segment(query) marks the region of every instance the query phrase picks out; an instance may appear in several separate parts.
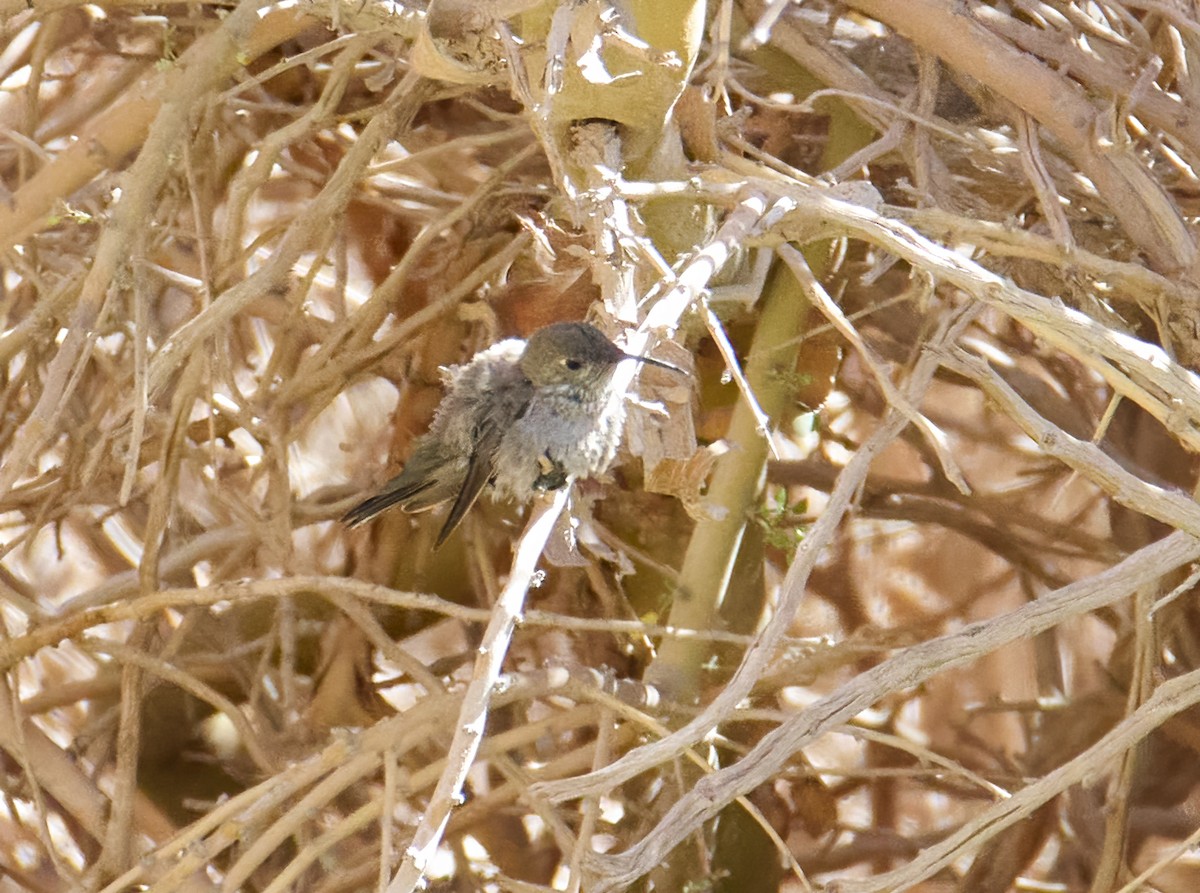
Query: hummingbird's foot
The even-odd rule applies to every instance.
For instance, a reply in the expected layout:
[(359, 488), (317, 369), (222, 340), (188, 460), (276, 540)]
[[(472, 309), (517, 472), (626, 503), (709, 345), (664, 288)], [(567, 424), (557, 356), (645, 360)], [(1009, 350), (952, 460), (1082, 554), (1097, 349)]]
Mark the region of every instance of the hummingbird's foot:
[(537, 458), (540, 473), (533, 483), (534, 489), (546, 491), (560, 489), (567, 484), (567, 474), (562, 465), (552, 459), (549, 454), (545, 453)]

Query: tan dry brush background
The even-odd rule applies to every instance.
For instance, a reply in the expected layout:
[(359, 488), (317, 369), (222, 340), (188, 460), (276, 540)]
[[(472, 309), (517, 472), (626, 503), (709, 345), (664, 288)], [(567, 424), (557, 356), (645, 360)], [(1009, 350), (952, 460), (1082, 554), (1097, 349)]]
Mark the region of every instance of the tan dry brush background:
[[(1034, 882), (1087, 890), (1196, 889), (1200, 660), (1193, 568), (1200, 559), (1200, 507), (1191, 499), (1200, 431), (1194, 206), (1200, 157), (1200, 21), (1178, 2), (972, 3), (930, 0), (781, 4), (444, 4), (428, 13), (380, 3), (153, 4), (2, 0), (0, 127), (3, 358), (0, 760), (0, 890), (357, 890), (388, 886), (423, 815), (433, 818), (391, 889), (407, 889), (431, 852), (430, 877), (455, 889), (785, 889), (999, 891)], [(498, 338), (590, 312), (614, 332), (647, 323), (628, 344), (694, 367), (690, 383), (647, 369), (639, 391), (670, 413), (639, 412), (610, 480), (575, 488), (584, 562), (542, 565), (505, 661), (505, 686), (466, 688), (490, 610), (506, 580), (519, 599), (525, 571), (509, 568), (527, 510), (483, 504), (437, 555), (428, 552), (439, 519), (393, 515), (350, 533), (335, 518), (398, 465), (439, 399), (437, 369)], [(465, 703), (490, 717), (462, 796), (445, 759)]]

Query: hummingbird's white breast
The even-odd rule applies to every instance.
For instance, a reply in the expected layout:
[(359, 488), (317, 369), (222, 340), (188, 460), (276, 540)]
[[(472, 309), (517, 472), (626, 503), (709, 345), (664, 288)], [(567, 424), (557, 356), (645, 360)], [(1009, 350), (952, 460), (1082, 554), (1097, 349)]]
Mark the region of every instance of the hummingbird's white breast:
[(580, 399), (579, 391), (563, 386), (536, 388), (525, 413), (514, 424), (501, 443), (496, 463), (496, 488), (508, 495), (527, 498), (532, 491), (546, 488), (545, 482), (555, 476), (547, 474), (547, 466), (551, 465), (564, 476), (583, 478), (600, 474), (611, 464), (618, 448), (625, 415), (623, 396), (606, 387), (592, 399)]

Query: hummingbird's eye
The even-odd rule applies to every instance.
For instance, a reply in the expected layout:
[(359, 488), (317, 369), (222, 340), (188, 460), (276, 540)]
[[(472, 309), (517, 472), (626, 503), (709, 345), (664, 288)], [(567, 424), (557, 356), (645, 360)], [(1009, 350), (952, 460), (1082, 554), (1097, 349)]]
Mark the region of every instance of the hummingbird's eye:
[(564, 363), (567, 368), (572, 371), (577, 371), (582, 368), (583, 364), (580, 360), (572, 358), (565, 358)]

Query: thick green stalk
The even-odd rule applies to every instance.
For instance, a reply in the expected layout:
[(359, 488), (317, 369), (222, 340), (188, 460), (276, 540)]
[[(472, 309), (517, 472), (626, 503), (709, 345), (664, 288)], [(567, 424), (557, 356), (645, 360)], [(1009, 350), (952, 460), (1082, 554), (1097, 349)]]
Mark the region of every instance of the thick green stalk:
[[(717, 463), (706, 498), (723, 512), (722, 517), (698, 522), (689, 543), (669, 618), (671, 625), (700, 630), (715, 627), (748, 517), (761, 491), (769, 447), (744, 396), (735, 405), (727, 436), (729, 450)], [(761, 315), (745, 370), (751, 389), (768, 417), (778, 418), (791, 396), (793, 372), (809, 305), (787, 270), (776, 267), (768, 277), (761, 300)], [(702, 688), (711, 644), (697, 640), (671, 637), (664, 642), (653, 665), (648, 670), (647, 680), (673, 699), (686, 703), (696, 698)], [(812, 247), (823, 252), (823, 244)]]

